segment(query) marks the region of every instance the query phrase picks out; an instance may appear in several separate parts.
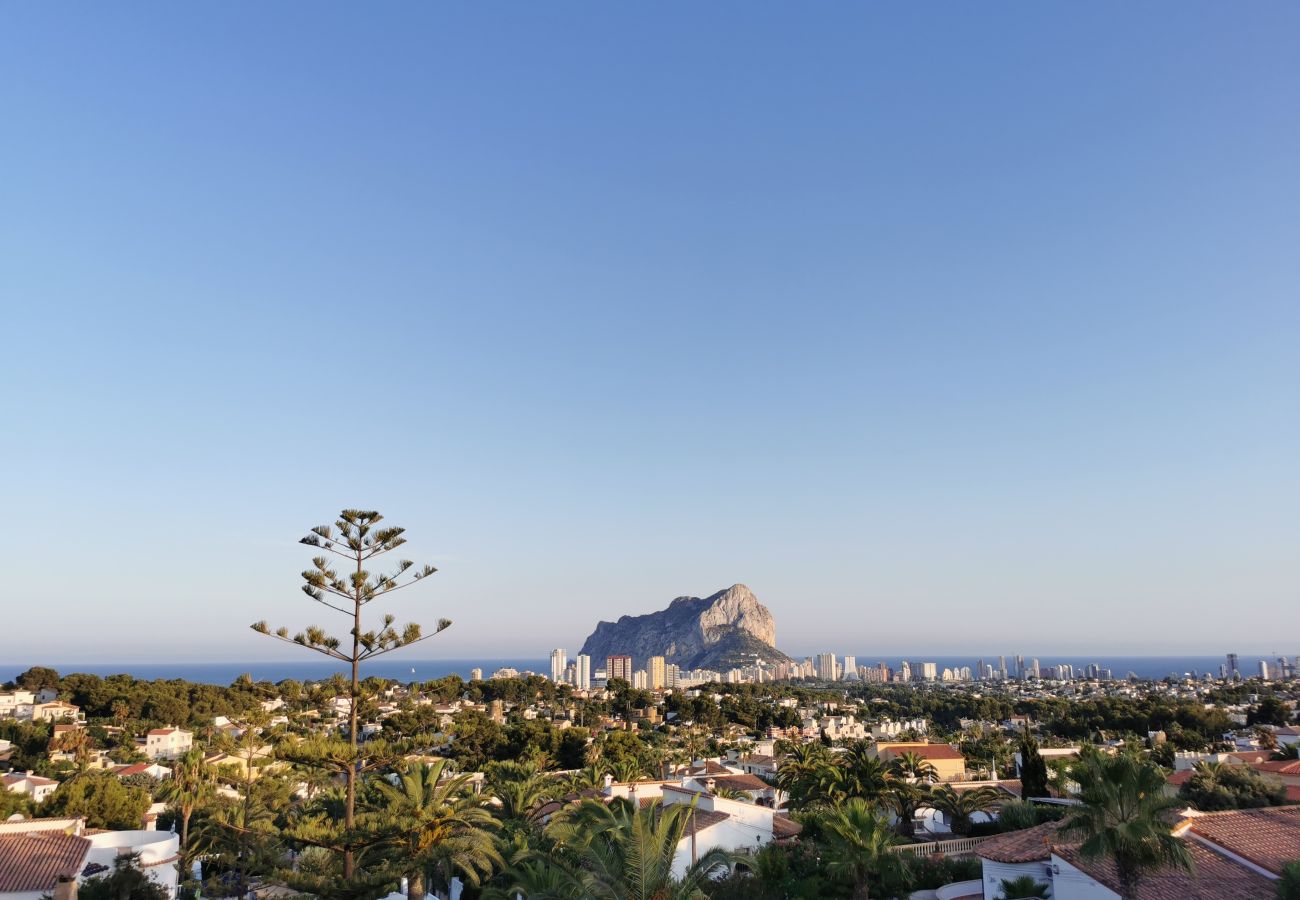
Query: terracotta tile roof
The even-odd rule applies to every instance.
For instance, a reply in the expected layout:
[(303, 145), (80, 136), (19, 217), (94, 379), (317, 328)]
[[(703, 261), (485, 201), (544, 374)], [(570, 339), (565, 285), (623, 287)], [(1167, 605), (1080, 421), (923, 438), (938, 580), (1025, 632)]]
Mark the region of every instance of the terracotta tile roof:
[(40, 832), (57, 832), (67, 834), (77, 834), (82, 832), (84, 825), (84, 819), (78, 818), (40, 818), (36, 819), (21, 819), (0, 821), (0, 836), (9, 836), (22, 835)]
[(1286, 863), (1300, 858), (1300, 805), (1213, 813), (1199, 816), (1191, 819), (1191, 832), (1274, 873), (1279, 873)]
[(773, 816), (772, 826), (773, 836), (776, 839), (786, 839), (797, 836), (802, 830), (802, 825), (785, 815), (778, 814)]
[(1230, 756), (1252, 765), (1257, 763), (1269, 761), (1271, 758), (1271, 752), (1267, 751), (1235, 751), (1225, 755)]
[(878, 752), (887, 752), (896, 757), (901, 754), (910, 752), (927, 759), (962, 760), (966, 758), (955, 748), (948, 744), (911, 742), (909, 743), (878, 743)]
[(1258, 771), (1266, 772), (1278, 775), (1300, 775), (1300, 760), (1271, 760), (1253, 765), (1251, 766)]
[(1021, 780), (1017, 779), (1004, 779), (999, 781), (997, 786), (1004, 791), (1016, 798), (1023, 798), (1023, 786)]
[(1010, 832), (996, 836), (978, 846), (974, 852), (980, 857), (995, 862), (1014, 864), (1049, 860), (1060, 824), (1056, 822), (1048, 822), (1031, 828)]
[(557, 801), (550, 801), (540, 805), (534, 809), (530, 815), (531, 817), (539, 820), (543, 820), (559, 811), (563, 808), (563, 804)]
[(1173, 786), (1178, 787), (1187, 782), (1195, 773), (1193, 769), (1185, 769), (1187, 770), (1177, 771), (1167, 777), (1167, 783)]
[(721, 822), (728, 820), (730, 816), (726, 813), (697, 809), (688, 818), (687, 828), (684, 832), (684, 836), (689, 836), (700, 832)]
[(732, 774), (731, 770), (711, 760), (705, 760), (702, 765), (695, 765), (683, 767), (677, 770), (676, 774), (699, 775), (709, 775)]
[(56, 780), (51, 779), (36, 775), (27, 773), (11, 773), (0, 777), (5, 787), (24, 782), (29, 782), (34, 785), (43, 786), (58, 784)]
[(147, 763), (138, 763), (134, 764), (114, 766), (111, 773), (120, 778), (144, 773), (149, 769), (151, 764)]
[(39, 832), (30, 834), (0, 836), (0, 893), (52, 891), (59, 877), (74, 877), (79, 874), (91, 845), (88, 839), (56, 832)]
[[(1190, 874), (1179, 870), (1165, 869), (1144, 875), (1138, 884), (1137, 900), (1261, 900), (1274, 896), (1276, 887), (1273, 881), (1194, 841), (1186, 843), (1194, 861), (1194, 872)], [(1056, 850), (1057, 855), (1118, 894), (1120, 884), (1112, 862), (1084, 860), (1076, 847), (1063, 847)]]
[(716, 787), (727, 788), (734, 790), (743, 791), (768, 790), (771, 786), (756, 776), (749, 774), (718, 776), (713, 778)]

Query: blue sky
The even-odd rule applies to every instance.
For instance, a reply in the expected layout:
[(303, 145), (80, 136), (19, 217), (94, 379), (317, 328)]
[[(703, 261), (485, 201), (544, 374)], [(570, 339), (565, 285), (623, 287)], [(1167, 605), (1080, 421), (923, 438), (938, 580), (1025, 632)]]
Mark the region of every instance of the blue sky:
[(228, 659), (283, 654), (245, 629), (256, 618), (299, 625), (320, 619), (296, 587), (306, 556), (295, 538), (345, 505), (378, 508), (409, 529), (411, 557), (441, 566), (436, 579), (392, 600), (398, 617), (457, 621), (428, 652), (449, 657), (574, 650), (597, 621), (745, 581), (775, 613), (781, 645), (795, 652), (1298, 652), (1297, 629), (1300, 386), (1300, 61), (1295, 4), (1139, 4), (381, 4), (9, 6), (0, 25), (0, 291), (6, 348), (0, 359), (0, 544), (7, 549), (0, 660)]

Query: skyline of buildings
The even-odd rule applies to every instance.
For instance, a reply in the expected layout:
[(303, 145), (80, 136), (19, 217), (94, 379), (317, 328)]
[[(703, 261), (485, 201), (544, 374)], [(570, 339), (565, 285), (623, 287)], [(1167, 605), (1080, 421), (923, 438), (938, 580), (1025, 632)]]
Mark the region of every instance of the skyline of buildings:
[[(569, 662), (566, 649), (556, 648), (550, 654), (551, 680), (585, 690), (621, 678), (634, 688), (657, 691), (711, 682), (763, 682), (814, 678), (823, 682), (854, 681), (869, 683), (942, 683), (1030, 681), (1115, 680), (1113, 669), (1094, 663), (1078, 665), (1071, 663), (1043, 664), (1039, 658), (1016, 654), (1008, 667), (1008, 656), (999, 655), (996, 667), (978, 657), (974, 666), (946, 665), (941, 668), (936, 661), (902, 659), (896, 668), (881, 660), (871, 665), (859, 665), (855, 655), (845, 654), (842, 659), (830, 650), (798, 660), (733, 668), (725, 672), (710, 670), (683, 670), (660, 655), (647, 657), (639, 669), (630, 653), (607, 656), (604, 670), (592, 670), (590, 657), (582, 654)], [(1294, 678), (1300, 658), (1278, 657), (1275, 664), (1267, 660), (1258, 660), (1259, 676), (1266, 680)], [(1242, 680), (1238, 653), (1227, 653), (1217, 675), (1224, 680)], [(514, 668), (501, 668), (492, 677), (513, 677), (519, 673)], [(1194, 670), (1185, 674), (1195, 678), (1213, 679), (1213, 673)], [(1128, 681), (1139, 677), (1130, 671), (1122, 677)]]

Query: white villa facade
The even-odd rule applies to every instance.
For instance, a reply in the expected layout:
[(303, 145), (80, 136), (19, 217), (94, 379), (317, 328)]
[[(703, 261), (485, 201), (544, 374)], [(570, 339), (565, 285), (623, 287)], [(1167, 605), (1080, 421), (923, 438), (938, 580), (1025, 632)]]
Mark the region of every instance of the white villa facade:
[(193, 741), (192, 733), (176, 727), (170, 727), (150, 730), (144, 740), (141, 750), (148, 757), (153, 760), (178, 758), (191, 749)]

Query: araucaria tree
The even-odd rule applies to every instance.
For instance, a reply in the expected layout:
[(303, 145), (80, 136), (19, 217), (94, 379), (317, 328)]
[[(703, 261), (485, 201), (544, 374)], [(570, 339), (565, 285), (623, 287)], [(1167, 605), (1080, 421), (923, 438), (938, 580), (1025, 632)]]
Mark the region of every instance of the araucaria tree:
[[(438, 619), (434, 632), (426, 634), (418, 623), (410, 623), (397, 630), (393, 615), (384, 615), (380, 627), (367, 629), (363, 625), (363, 608), (381, 596), (407, 587), (437, 571), (431, 566), (416, 567), (412, 561), (401, 559), (389, 573), (373, 573), (367, 568), (375, 558), (390, 553), (406, 543), (403, 527), (379, 527), (383, 518), (377, 511), (345, 509), (334, 525), (316, 526), (299, 542), (325, 551), (312, 559), (312, 567), (303, 572), (303, 592), (317, 603), (351, 620), (350, 641), (329, 635), (324, 628), (313, 625), (291, 637), (286, 627), (272, 631), (264, 620), (250, 626), (259, 633), (312, 650), (350, 667), (350, 708), (348, 732), (350, 755), (342, 769), (346, 782), (345, 835), (335, 846), (343, 851), (345, 879), (353, 876), (356, 817), (356, 794), (360, 757), (358, 753), (358, 709), (362, 698), (360, 675), (361, 663), (430, 638), (452, 624), (449, 619)], [(342, 558), (345, 562), (337, 571), (326, 554)]]

